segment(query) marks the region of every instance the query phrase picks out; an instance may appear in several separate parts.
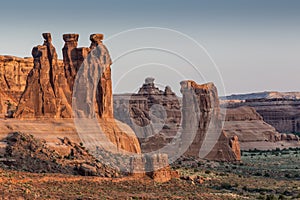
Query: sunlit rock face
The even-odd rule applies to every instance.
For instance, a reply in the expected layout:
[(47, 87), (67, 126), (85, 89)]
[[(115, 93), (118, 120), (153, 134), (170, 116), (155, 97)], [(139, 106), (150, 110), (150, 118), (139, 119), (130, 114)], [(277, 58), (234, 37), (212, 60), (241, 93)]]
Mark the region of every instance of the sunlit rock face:
[(0, 118), (7, 117), (12, 117), (13, 113), (24, 90), (26, 85), (26, 80), (28, 75), (30, 71), (33, 67), (33, 58), (22, 58), (11, 56), (0, 56), (0, 94), (1, 92), (0, 99)]
[(67, 82), (64, 71), (62, 67), (58, 65), (57, 53), (52, 43), (51, 33), (44, 33), (43, 38), (45, 39), (44, 44), (34, 47), (32, 51), (32, 55), (34, 59), (34, 66), (28, 75), (25, 89), (20, 99), (15, 115), (16, 118), (69, 118), (72, 116), (71, 101), (71, 92), (68, 87)]
[[(26, 80), (26, 85), (19, 88), (24, 87), (24, 92), (14, 101), (17, 105), (13, 117), (20, 119), (64, 119), (78, 117), (86, 117), (93, 116), (98, 122), (102, 131), (110, 142), (114, 145), (114, 149), (118, 152), (124, 150), (128, 152), (140, 153), (141, 151), (139, 143), (134, 133), (129, 127), (122, 123), (115, 120), (113, 114), (112, 89), (111, 70), (110, 65), (112, 64), (108, 50), (102, 43), (103, 34), (92, 34), (90, 37), (91, 43), (90, 47), (82, 48), (77, 48), (79, 34), (65, 34), (63, 37), (65, 44), (63, 50), (64, 61), (58, 61), (56, 50), (52, 43), (51, 33), (43, 33), (44, 43), (33, 48), (31, 63), (32, 68), (29, 73)], [(8, 110), (4, 100), (12, 99), (1, 89), (0, 110)], [(73, 107), (76, 100), (81, 100), (81, 106)], [(90, 127), (85, 130), (87, 136), (90, 129), (94, 129)], [(75, 99), (77, 93), (82, 94), (79, 98)], [(75, 88), (76, 84), (80, 86), (81, 83), (82, 88)]]

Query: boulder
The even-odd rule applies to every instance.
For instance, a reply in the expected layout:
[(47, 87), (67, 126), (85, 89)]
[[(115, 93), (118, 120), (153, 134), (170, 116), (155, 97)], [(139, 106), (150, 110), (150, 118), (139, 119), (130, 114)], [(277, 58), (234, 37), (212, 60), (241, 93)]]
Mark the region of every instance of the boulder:
[(176, 172), (171, 170), (171, 169), (168, 162), (168, 155), (166, 154), (153, 154), (151, 155), (146, 154), (136, 157), (132, 157), (130, 161), (130, 174), (133, 176), (138, 177), (142, 177), (146, 175), (153, 179), (155, 182), (159, 182), (161, 183), (170, 181), (173, 178), (178, 178), (179, 176), (180, 175)]

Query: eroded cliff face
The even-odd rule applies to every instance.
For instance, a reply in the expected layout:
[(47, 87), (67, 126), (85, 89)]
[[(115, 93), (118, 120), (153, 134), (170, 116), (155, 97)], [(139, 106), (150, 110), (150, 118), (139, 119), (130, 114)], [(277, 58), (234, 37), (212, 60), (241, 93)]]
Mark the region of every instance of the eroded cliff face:
[(33, 67), (33, 58), (21, 58), (10, 56), (0, 56), (0, 85), (1, 89), (0, 104), (0, 116), (2, 117), (7, 116), (11, 116), (12, 112), (15, 108), (23, 91), (25, 90), (27, 76), (30, 71)]
[(275, 129), (275, 128), (263, 121), (263, 119), (261, 115), (257, 113), (255, 109), (247, 106), (244, 106), (236, 108), (227, 108), (226, 113), (226, 120), (224, 125), (224, 129), (229, 136), (232, 137), (236, 134), (239, 138), (240, 142), (247, 142), (264, 141), (275, 142), (280, 140), (280, 134)]
[[(264, 121), (263, 117), (252, 107), (246, 106), (236, 107), (232, 107), (232, 105), (227, 108), (226, 113), (226, 120), (223, 128), (228, 136), (233, 138), (236, 134), (239, 138), (241, 149), (244, 150), (254, 149), (254, 148), (263, 150), (279, 148), (285, 148), (294, 147), (299, 145), (299, 137), (293, 134), (282, 134), (278, 132), (273, 126)], [(239, 104), (235, 104), (236, 106)]]
[[(0, 111), (0, 115), (3, 116), (12, 117), (12, 112), (14, 112), (17, 105), (25, 89), (26, 85), (27, 76), (34, 66), (34, 58), (22, 58), (11, 56), (0, 56), (0, 84), (2, 92), (0, 104), (4, 105)], [(63, 67), (63, 60), (57, 60), (58, 67)]]
[(10, 56), (0, 56), (0, 85), (3, 91), (4, 92), (9, 96), (17, 101), (21, 94), (24, 90), (25, 89), (27, 76), (30, 71), (33, 67), (33, 59), (31, 58), (21, 58)]
[(265, 121), (274, 127), (275, 127), (278, 132), (283, 133), (300, 133), (300, 100), (298, 99), (262, 99), (258, 100), (248, 100), (241, 105), (245, 105), (253, 107), (263, 118), (264, 120)]
[(213, 83), (211, 83), (200, 85), (193, 81), (183, 81), (181, 84), (181, 91), (183, 95), (182, 104), (182, 116), (183, 118), (182, 123), (183, 141), (189, 141), (189, 135), (194, 135), (194, 138), (185, 154), (185, 155), (199, 157), (203, 157), (210, 160), (233, 161), (240, 160), (240, 156), (230, 147), (230, 139), (226, 137), (225, 133), (222, 130), (222, 122), (218, 95), (217, 90)]
[(241, 95), (234, 95), (223, 98), (226, 103), (228, 107), (233, 107), (248, 106), (252, 107), (262, 116), (264, 121), (273, 126), (278, 132), (283, 133), (300, 133), (300, 92), (263, 92), (261, 93), (257, 93)]

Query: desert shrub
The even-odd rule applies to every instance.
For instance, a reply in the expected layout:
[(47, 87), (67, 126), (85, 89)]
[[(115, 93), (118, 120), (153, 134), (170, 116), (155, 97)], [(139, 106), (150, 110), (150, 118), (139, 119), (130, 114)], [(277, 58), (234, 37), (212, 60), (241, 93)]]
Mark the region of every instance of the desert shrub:
[(232, 189), (233, 186), (229, 183), (227, 182), (223, 182), (225, 183), (222, 183), (220, 187), (223, 189), (229, 190)]
[(278, 147), (274, 150), (278, 152), (279, 150), (280, 152), (280, 147), (279, 149)]
[(273, 195), (267, 195), (266, 200), (277, 200), (277, 197), (276, 196), (272, 194)]
[(285, 177), (288, 178), (292, 178), (291, 174), (285, 174)]
[(278, 200), (287, 200), (287, 199), (284, 195), (280, 194), (278, 198)]
[(253, 175), (256, 176), (262, 176), (262, 173), (261, 172), (257, 172)]

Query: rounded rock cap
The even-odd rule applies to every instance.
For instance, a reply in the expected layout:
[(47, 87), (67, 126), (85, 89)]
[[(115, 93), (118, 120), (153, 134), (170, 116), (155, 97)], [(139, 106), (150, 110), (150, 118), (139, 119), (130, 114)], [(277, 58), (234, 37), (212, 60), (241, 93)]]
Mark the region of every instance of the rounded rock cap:
[(100, 42), (103, 40), (104, 36), (103, 34), (91, 34), (90, 36), (90, 40), (93, 42), (97, 42), (95, 43)]
[(51, 41), (52, 39), (51, 33), (42, 33), (43, 38), (47, 41)]
[(78, 41), (79, 37), (79, 34), (71, 33), (72, 34), (68, 33), (70, 34), (63, 34), (63, 40), (66, 42), (74, 41)]
[(155, 79), (156, 78), (151, 77), (147, 77), (145, 80), (145, 84), (153, 84)]

